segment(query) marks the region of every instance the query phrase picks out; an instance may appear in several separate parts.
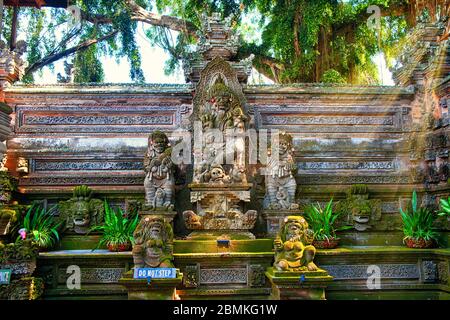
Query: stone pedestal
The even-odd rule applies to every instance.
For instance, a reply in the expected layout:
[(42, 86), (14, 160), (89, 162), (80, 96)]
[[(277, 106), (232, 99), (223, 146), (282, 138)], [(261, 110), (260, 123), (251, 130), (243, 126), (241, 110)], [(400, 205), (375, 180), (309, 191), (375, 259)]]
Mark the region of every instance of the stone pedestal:
[(151, 279), (150, 282), (145, 279), (133, 279), (134, 268), (123, 275), (123, 276), (118, 283), (127, 288), (128, 294), (128, 300), (177, 300), (176, 289), (182, 282), (183, 275), (177, 268), (177, 277), (172, 279)]
[(300, 216), (301, 214), (300, 210), (284, 210), (282, 209), (278, 210), (274, 210), (264, 209), (263, 213), (262, 211), (262, 216), (266, 222), (267, 228), (267, 235), (270, 237), (275, 237), (279, 230), (285, 218), (289, 216)]
[(272, 286), (271, 300), (325, 300), (325, 290), (328, 285), (333, 279), (325, 270), (319, 269), (316, 271), (277, 271), (272, 267), (267, 269), (266, 274)]
[(245, 203), (250, 202), (250, 193), (251, 185), (246, 183), (236, 184), (218, 184), (198, 183), (189, 185), (191, 192), (191, 202), (195, 204), (196, 212), (189, 210), (184, 212), (183, 215), (186, 225), (193, 232), (186, 238), (190, 240), (210, 240), (225, 239), (232, 240), (255, 239), (255, 236), (249, 231), (254, 227), (257, 217), (257, 212), (254, 210), (246, 210)]

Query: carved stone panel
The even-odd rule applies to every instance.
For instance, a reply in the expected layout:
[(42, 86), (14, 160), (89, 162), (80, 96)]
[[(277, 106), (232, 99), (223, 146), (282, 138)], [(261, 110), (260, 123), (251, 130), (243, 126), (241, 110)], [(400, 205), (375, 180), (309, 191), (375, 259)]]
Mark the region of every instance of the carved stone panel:
[[(367, 279), (371, 273), (368, 273), (369, 267), (371, 265), (321, 265), (321, 269), (322, 268), (330, 273), (329, 274), (333, 276), (335, 280), (354, 279)], [(420, 276), (420, 270), (416, 264), (381, 264), (377, 266), (380, 267), (381, 274), (381, 278), (396, 279), (418, 279)]]
[(222, 268), (200, 269), (200, 284), (247, 284), (248, 279), (247, 278), (247, 270), (246, 266), (241, 268)]

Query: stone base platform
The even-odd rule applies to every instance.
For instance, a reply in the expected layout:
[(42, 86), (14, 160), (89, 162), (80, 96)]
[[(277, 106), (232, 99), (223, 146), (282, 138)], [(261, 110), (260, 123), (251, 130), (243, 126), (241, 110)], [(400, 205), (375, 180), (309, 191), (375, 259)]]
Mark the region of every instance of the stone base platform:
[(319, 269), (316, 271), (278, 271), (271, 267), (265, 273), (272, 285), (271, 300), (325, 300), (325, 290), (328, 285), (333, 279), (325, 270)]
[(177, 277), (172, 279), (153, 279), (149, 282), (145, 279), (134, 279), (133, 276), (134, 271), (131, 270), (126, 272), (120, 280), (119, 278), (119, 283), (127, 289), (128, 295), (128, 300), (174, 300), (178, 299), (176, 288), (182, 283), (183, 275), (177, 269)]
[(225, 230), (227, 231), (219, 230), (194, 230), (185, 238), (188, 240), (252, 240), (256, 238), (251, 232), (244, 230)]
[[(371, 246), (357, 247), (353, 246), (327, 250), (317, 250), (315, 263), (335, 279), (326, 288), (326, 300), (352, 299), (450, 299), (450, 249), (412, 249), (401, 246)], [(174, 240), (174, 265), (183, 273), (183, 281), (177, 288), (177, 293), (181, 299), (269, 299), (271, 292), (271, 285), (265, 274), (267, 268), (273, 265), (272, 239), (232, 240), (229, 247), (218, 247), (216, 241), (202, 241)], [(38, 258), (35, 276), (43, 279), (45, 284), (43, 299), (128, 299), (126, 288), (119, 284), (119, 279), (134, 266), (131, 252), (116, 253), (105, 250), (61, 250), (50, 252), (41, 252)], [(81, 276), (81, 289), (70, 290), (66, 285), (71, 273), (66, 273), (70, 264), (80, 266)], [(373, 274), (373, 266), (378, 266), (380, 273), (380, 287), (367, 287), (369, 276)], [(224, 279), (229, 279), (231, 283), (223, 283)]]
[(185, 240), (175, 242), (174, 251), (175, 265), (183, 272), (184, 276), (182, 286), (176, 290), (181, 299), (268, 299), (270, 292), (270, 287), (264, 274), (267, 267), (271, 266), (273, 258), (272, 245), (273, 241), (269, 239), (258, 239), (256, 240), (231, 240), (226, 244), (211, 240)]

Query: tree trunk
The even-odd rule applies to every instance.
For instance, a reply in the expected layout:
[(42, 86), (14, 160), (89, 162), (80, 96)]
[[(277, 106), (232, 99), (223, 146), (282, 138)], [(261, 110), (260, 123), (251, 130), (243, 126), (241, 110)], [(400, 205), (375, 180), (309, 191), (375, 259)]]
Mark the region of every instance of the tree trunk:
[(17, 23), (18, 19), (19, 7), (15, 6), (13, 9), (12, 23), (11, 28), (10, 42), (9, 43), (10, 50), (14, 50), (16, 45), (17, 33)]

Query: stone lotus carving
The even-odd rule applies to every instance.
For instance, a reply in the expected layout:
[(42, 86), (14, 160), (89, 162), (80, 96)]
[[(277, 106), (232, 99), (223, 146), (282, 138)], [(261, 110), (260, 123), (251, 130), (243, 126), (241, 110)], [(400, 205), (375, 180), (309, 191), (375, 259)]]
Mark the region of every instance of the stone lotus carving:
[(295, 197), (297, 184), (295, 179), (296, 167), (296, 163), (294, 162), (292, 136), (282, 132), (279, 136), (279, 141), (278, 156), (270, 155), (268, 158), (267, 172), (265, 177), (266, 189), (265, 208), (274, 210), (283, 209), (293, 210), (298, 209), (299, 205), (295, 201)]
[(171, 226), (162, 216), (155, 216), (148, 215), (143, 216), (134, 233), (135, 243), (132, 251), (134, 264), (136, 268), (151, 267), (173, 267), (173, 231)]
[(104, 204), (102, 200), (98, 199), (92, 199), (92, 190), (86, 186), (79, 186), (74, 188), (73, 197), (67, 201), (62, 201), (58, 203), (60, 214), (59, 218), (63, 223), (65, 231), (72, 232), (79, 234), (87, 234), (90, 228), (102, 223), (104, 219)]
[(154, 131), (149, 138), (148, 149), (144, 159), (144, 169), (146, 176), (144, 181), (145, 193), (145, 204), (148, 209), (159, 209), (163, 208), (167, 210), (173, 209), (173, 202), (172, 197), (174, 190), (175, 179), (174, 178), (174, 167), (171, 158), (171, 152), (172, 150), (167, 135), (159, 131)]
[(308, 224), (302, 216), (288, 216), (283, 223), (277, 236), (274, 241), (275, 251), (275, 257), (274, 268), (280, 271), (315, 271), (319, 269), (313, 262), (316, 250), (311, 244), (313, 240), (313, 234), (312, 230), (308, 229)]

